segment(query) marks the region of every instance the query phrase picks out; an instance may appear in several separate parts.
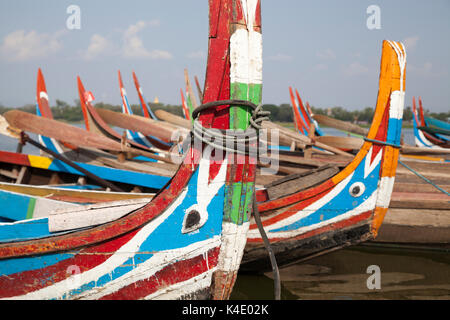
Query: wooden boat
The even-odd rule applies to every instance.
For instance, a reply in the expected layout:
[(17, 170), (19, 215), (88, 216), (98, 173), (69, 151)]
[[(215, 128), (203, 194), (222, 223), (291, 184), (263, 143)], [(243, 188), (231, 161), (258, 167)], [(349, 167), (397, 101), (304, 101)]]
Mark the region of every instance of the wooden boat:
[[(393, 188), (399, 152), (401, 127), (404, 101), (404, 91), (406, 56), (403, 45), (397, 42), (383, 41), (379, 89), (377, 103), (373, 121), (367, 137), (361, 149), (351, 162), (342, 171), (330, 166), (305, 177), (292, 177), (273, 183), (258, 193), (258, 208), (262, 215), (262, 222), (277, 258), (277, 263), (283, 265), (375, 238), (387, 212)], [(263, 252), (263, 243), (255, 225), (251, 224), (241, 270), (260, 270), (269, 268), (268, 260)]]
[[(227, 159), (213, 161), (210, 154), (192, 144), (189, 154), (167, 187), (162, 190), (145, 206), (110, 222), (96, 226), (86, 226), (81, 229), (71, 229), (70, 224), (64, 224), (54, 233), (50, 218), (33, 219), (0, 224), (0, 235), (6, 228), (11, 235), (20, 229), (25, 232), (9, 242), (0, 243), (0, 297), (10, 299), (79, 299), (202, 298), (225, 299), (229, 297), (236, 277), (246, 239), (250, 209), (253, 197), (255, 167), (247, 156), (242, 156), (241, 164), (235, 164)], [(248, 98), (250, 87), (260, 89), (261, 72), (260, 65), (251, 60), (250, 56), (261, 62), (260, 1), (247, 1), (247, 7), (242, 6), (240, 1), (210, 1), (210, 29), (209, 48), (204, 103), (230, 98), (243, 100)], [(244, 129), (248, 124), (243, 116), (236, 118), (236, 114), (248, 112), (243, 107), (226, 106), (200, 110), (198, 121), (206, 128), (228, 128)], [(255, 78), (250, 78), (248, 73), (241, 74), (242, 64), (253, 67)], [(261, 95), (257, 94), (253, 101), (258, 103)], [(241, 46), (242, 41), (252, 46)], [(256, 49), (250, 52), (246, 51), (248, 47)], [(78, 214), (74, 210), (72, 218)]]
[[(59, 129), (61, 133), (73, 131), (79, 133), (79, 139), (74, 139), (71, 144), (58, 139), (46, 137), (45, 134), (38, 133), (39, 140), (45, 147), (58, 154), (62, 154), (69, 157), (73, 160), (86, 162), (99, 160), (103, 165), (112, 163), (109, 159), (102, 162), (102, 160), (109, 157), (109, 153), (103, 153), (98, 151), (99, 147), (97, 144), (96, 150), (85, 150), (79, 147), (78, 141), (82, 139), (86, 140), (86, 135), (77, 128), (68, 129), (67, 125), (65, 126), (56, 122), (52, 122), (52, 131)], [(48, 101), (48, 94), (46, 88), (45, 81), (41, 69), (39, 69), (37, 79), (36, 114), (46, 119), (53, 119), (52, 113)], [(158, 133), (162, 139), (170, 140), (171, 135), (175, 132), (159, 127), (152, 123), (143, 123), (139, 120), (130, 121), (130, 119), (124, 119), (136, 125), (131, 128), (142, 128), (144, 125), (148, 133)], [(150, 148), (140, 148), (144, 145), (134, 144), (131, 141), (131, 147), (139, 153), (145, 152), (145, 155), (140, 155), (140, 160), (153, 162), (159, 159), (164, 159), (152, 153)], [(126, 150), (130, 151), (128, 142), (123, 139), (119, 140), (119, 134), (105, 124), (104, 129), (110, 133), (110, 135), (103, 134), (105, 137), (126, 145)], [(89, 127), (89, 119), (87, 115), (88, 107), (82, 108), (86, 123), (88, 129)], [(85, 92), (83, 87), (83, 91), (82, 95), (84, 99), (93, 99), (93, 95), (89, 92)], [(27, 129), (34, 132), (32, 126), (35, 122), (37, 126), (40, 121), (29, 121)], [(106, 142), (103, 138), (103, 145), (111, 145), (111, 141)], [(45, 131), (45, 126), (41, 125), (41, 130)], [(98, 132), (93, 131), (89, 138)], [(125, 153), (121, 152), (123, 162)], [(100, 136), (94, 139), (101, 140)], [(125, 148), (121, 148), (122, 152)]]
[[(22, 184), (39, 185), (65, 184), (70, 183), (75, 184), (81, 180), (83, 184), (94, 185), (98, 185), (98, 183), (76, 169), (60, 160), (42, 156), (24, 154), (4, 151), (0, 151), (0, 180), (4, 182), (9, 182)], [(79, 162), (73, 162), (77, 165), (105, 180), (109, 181), (118, 186), (121, 190), (126, 191), (138, 190), (141, 192), (149, 193), (154, 192), (164, 187), (170, 179), (170, 171), (164, 171), (154, 168), (155, 172), (153, 174), (149, 171), (145, 172), (141, 172), (134, 170), (119, 169)]]
[(184, 118), (187, 120), (191, 120), (189, 109), (187, 105), (187, 103), (184, 96), (183, 91), (184, 90), (180, 89), (181, 100), (182, 104), (181, 104), (182, 106)]
[[(124, 118), (125, 121), (118, 121), (113, 123), (116, 125), (120, 124), (122, 128), (126, 126), (125, 130), (128, 140), (134, 141), (140, 144), (147, 146), (148, 148), (152, 148), (156, 147), (163, 150), (168, 150), (174, 145), (171, 141), (171, 136), (174, 132), (168, 132), (166, 137), (163, 139), (158, 138), (153, 135), (143, 134), (142, 131), (148, 129), (150, 123), (141, 122), (142, 124), (141, 126), (137, 126), (138, 117), (136, 120), (129, 117)], [(122, 113), (129, 115), (133, 115), (133, 112), (129, 104), (127, 94), (125, 89), (123, 83), (120, 71), (118, 71), (118, 75), (120, 92), (122, 100)], [(107, 110), (97, 110), (105, 121), (107, 119), (105, 115), (114, 115), (115, 113), (111, 111)], [(135, 129), (139, 129), (141, 131), (135, 131), (128, 129), (131, 127), (128, 125), (134, 126)], [(165, 127), (161, 127), (160, 130), (164, 131)], [(108, 111), (102, 114), (101, 111)], [(157, 128), (155, 128), (155, 132), (158, 132)], [(150, 133), (154, 133), (153, 131)]]
[[(118, 142), (123, 142), (124, 140), (122, 135), (121, 135), (107, 124), (105, 120), (100, 115), (98, 111), (99, 110), (94, 108), (91, 103), (94, 99), (92, 94), (88, 91), (86, 91), (81, 80), (78, 75), (77, 79), (80, 102), (81, 107), (82, 107), (86, 130), (99, 134)], [(131, 140), (125, 141), (133, 148), (139, 150), (150, 152), (154, 152), (155, 151), (145, 145), (139, 143)], [(155, 153), (162, 154), (158, 149)], [(156, 146), (158, 141), (153, 141)], [(152, 160), (146, 159), (141, 159), (144, 160), (150, 161)], [(151, 159), (153, 157), (148, 157)]]
[(138, 95), (141, 106), (143, 110), (144, 117), (153, 119), (154, 120), (159, 120), (153, 112), (151, 108), (147, 102), (143, 94), (143, 91), (140, 85), (137, 77), (134, 71), (132, 73), (134, 82)]
[[(40, 197), (61, 202), (80, 204), (90, 204), (123, 200), (144, 198), (149, 199), (153, 198), (154, 193), (121, 192), (104, 191), (99, 187), (95, 185), (79, 184), (75, 183), (71, 184), (35, 185), (10, 183), (6, 182), (0, 182), (0, 190), (14, 192), (18, 194), (35, 197)], [(22, 214), (26, 215), (24, 211)]]
[[(443, 148), (450, 149), (450, 143), (448, 139), (444, 135), (448, 133), (444, 125), (446, 123), (442, 123), (440, 128), (436, 122), (437, 126), (430, 127), (427, 123), (424, 114), (423, 110), (422, 101), (419, 96), (419, 110), (417, 110), (415, 99), (413, 96), (413, 120), (415, 139), (416, 145), (427, 148), (438, 149)], [(431, 118), (427, 118), (429, 122)]]
[(433, 135), (420, 129), (422, 124), (422, 128), (425, 126), (423, 114), (423, 108), (421, 113), (420, 120), (419, 117), (419, 113), (416, 106), (415, 97), (413, 97), (413, 104), (412, 108), (413, 114), (413, 127), (416, 146), (424, 148), (435, 149), (441, 150), (442, 149), (446, 149), (446, 142), (433, 136)]

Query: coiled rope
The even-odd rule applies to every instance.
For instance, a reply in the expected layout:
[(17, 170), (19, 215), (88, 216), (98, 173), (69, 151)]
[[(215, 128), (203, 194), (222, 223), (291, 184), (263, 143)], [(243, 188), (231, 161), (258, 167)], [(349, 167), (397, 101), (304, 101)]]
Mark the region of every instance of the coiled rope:
[[(194, 120), (193, 128), (191, 131), (191, 135), (211, 146), (220, 150), (247, 155), (249, 154), (249, 146), (258, 142), (259, 131), (261, 128), (261, 122), (268, 119), (269, 111), (262, 111), (262, 104), (258, 105), (246, 100), (231, 100), (233, 99), (210, 102), (200, 105), (191, 113)], [(244, 130), (225, 130), (204, 128), (197, 118), (200, 112), (212, 107), (222, 106), (223, 105), (228, 105), (248, 107), (252, 109), (252, 116), (249, 120), (252, 128)], [(257, 206), (256, 197), (256, 190), (253, 191), (253, 201), (252, 208), (256, 223), (264, 244), (269, 256), (272, 268), (274, 280), (274, 294), (276, 300), (280, 300), (281, 294), (281, 287), (278, 267), (275, 256), (266, 233), (262, 224)], [(258, 148), (256, 148), (256, 157), (258, 157)], [(244, 150), (238, 146), (245, 146)], [(229, 142), (231, 136), (232, 143)]]

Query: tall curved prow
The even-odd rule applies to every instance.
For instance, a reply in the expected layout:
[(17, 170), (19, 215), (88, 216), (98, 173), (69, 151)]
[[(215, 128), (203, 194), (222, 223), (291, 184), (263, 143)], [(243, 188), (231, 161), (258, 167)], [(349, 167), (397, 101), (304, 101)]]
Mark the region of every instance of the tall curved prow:
[(144, 96), (142, 88), (139, 83), (138, 79), (134, 71), (132, 73), (134, 82), (138, 95), (141, 106), (143, 110), (144, 115), (146, 118), (150, 118), (154, 120), (159, 120), (153, 112), (151, 108), (147, 102)]
[[(346, 167), (336, 172), (330, 169), (331, 177), (320, 180), (308, 185), (299, 178), (293, 180), (296, 184), (283, 180), (258, 191), (258, 198), (263, 200), (257, 204), (262, 215), (263, 223), (279, 264), (286, 264), (375, 238), (386, 214), (392, 194), (399, 154), (404, 100), (406, 54), (402, 44), (394, 41), (383, 41), (378, 95), (376, 107), (371, 127), (360, 150)], [(256, 225), (252, 223), (248, 237), (248, 247), (242, 264), (245, 269), (268, 268), (266, 256), (262, 254), (264, 247)], [(291, 183), (289, 190), (280, 193), (278, 189), (287, 190), (282, 183)]]

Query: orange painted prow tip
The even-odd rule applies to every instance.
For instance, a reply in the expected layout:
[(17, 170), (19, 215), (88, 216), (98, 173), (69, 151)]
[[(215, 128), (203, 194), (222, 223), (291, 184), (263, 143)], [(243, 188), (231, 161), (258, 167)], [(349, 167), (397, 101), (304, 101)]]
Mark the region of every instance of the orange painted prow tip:
[(85, 89), (81, 80), (80, 76), (77, 76), (77, 80), (78, 88), (80, 103), (81, 106), (84, 119), (85, 125), (87, 131), (90, 131), (89, 121), (88, 117), (88, 113), (86, 104)]
[(82, 82), (80, 76), (77, 76), (77, 78), (78, 88), (80, 93), (83, 92), (83, 94), (85, 90)]
[(424, 126), (426, 125), (424, 117), (424, 112), (422, 103), (421, 96), (418, 97), (419, 107), (419, 113), (420, 117), (421, 125)]
[(306, 127), (309, 129), (310, 125), (310, 122), (308, 117), (304, 106), (298, 91), (296, 88), (295, 91), (299, 104), (300, 109), (304, 119)]
[(121, 73), (119, 69), (118, 72), (119, 85), (122, 90), (123, 87), (123, 83)]
[(43, 91), (46, 92), (47, 92), (44, 78), (41, 68), (38, 68), (37, 81), (37, 93), (39, 98), (39, 93)]
[(379, 230), (383, 222), (385, 217), (388, 210), (388, 208), (376, 207), (374, 213), (373, 219), (372, 222), (371, 233), (374, 239), (375, 238), (379, 235), (378, 234)]

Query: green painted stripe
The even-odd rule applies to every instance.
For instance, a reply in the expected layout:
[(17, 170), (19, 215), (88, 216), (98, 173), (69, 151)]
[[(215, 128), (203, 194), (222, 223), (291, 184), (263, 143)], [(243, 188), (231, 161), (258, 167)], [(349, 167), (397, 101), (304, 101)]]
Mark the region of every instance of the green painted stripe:
[(188, 106), (189, 110), (189, 114), (191, 119), (192, 124), (194, 120), (195, 119), (192, 119), (193, 106), (192, 103), (190, 96), (188, 92), (186, 92), (186, 102)]
[(26, 215), (26, 219), (30, 219), (33, 218), (34, 211), (36, 203), (36, 199), (34, 198), (29, 198), (29, 202), (27, 211)]

